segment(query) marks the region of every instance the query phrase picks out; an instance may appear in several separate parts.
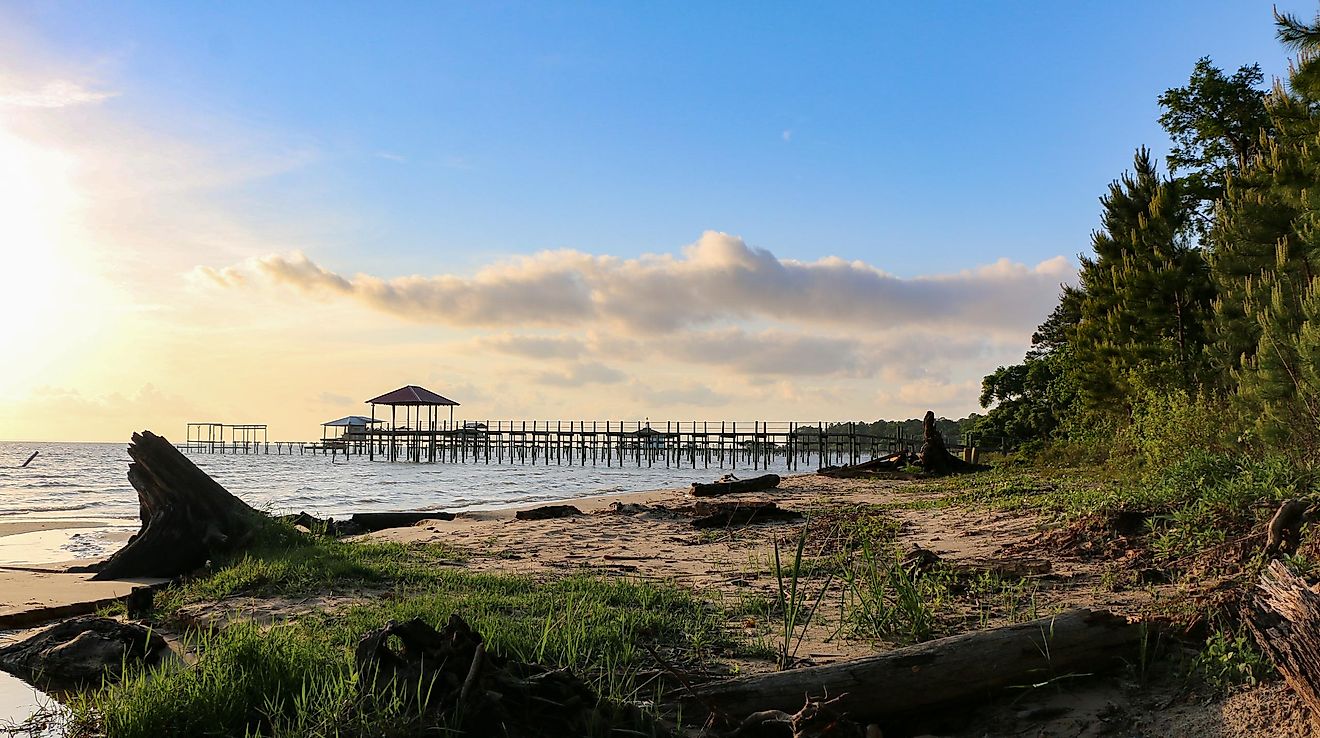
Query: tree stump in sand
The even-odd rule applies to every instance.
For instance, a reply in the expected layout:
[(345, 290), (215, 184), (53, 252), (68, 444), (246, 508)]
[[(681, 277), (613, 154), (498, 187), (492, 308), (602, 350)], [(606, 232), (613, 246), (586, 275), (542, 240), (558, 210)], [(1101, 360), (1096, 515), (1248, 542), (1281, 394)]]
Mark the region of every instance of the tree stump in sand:
[(269, 519), (230, 493), (195, 465), (165, 438), (145, 431), (134, 434), (128, 452), (133, 461), (129, 466), (128, 479), (139, 495), (141, 528), (125, 546), (106, 560), (90, 568), (96, 573), (93, 579), (119, 579), (135, 577), (174, 577), (194, 570), (221, 554), (243, 546)]
[(983, 465), (970, 463), (951, 454), (946, 447), (942, 436), (937, 429), (936, 418), (933, 411), (928, 411), (923, 418), (923, 445), (918, 455), (921, 466), (928, 474), (943, 475), (957, 473), (964, 473), (983, 470), (989, 468)]

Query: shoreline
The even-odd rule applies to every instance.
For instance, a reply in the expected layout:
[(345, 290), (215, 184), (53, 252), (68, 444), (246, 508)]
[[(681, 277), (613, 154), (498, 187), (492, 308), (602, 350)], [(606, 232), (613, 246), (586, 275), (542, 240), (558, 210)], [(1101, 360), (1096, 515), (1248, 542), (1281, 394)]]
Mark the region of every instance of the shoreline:
[[(15, 536), (27, 536), (23, 547), (35, 545), (41, 550), (51, 551), (51, 542), (71, 538), (74, 532), (85, 531), (91, 535), (100, 535), (108, 543), (123, 543), (131, 534), (118, 535), (126, 528), (138, 529), (140, 521), (136, 518), (81, 517), (55, 518), (37, 512), (27, 519), (21, 513), (8, 520), (0, 521), (0, 566), (34, 564), (70, 566), (101, 558), (115, 551), (111, 548), (92, 557), (76, 558), (48, 558), (36, 563), (30, 558), (13, 558), (6, 549), (19, 547), (11, 539)], [(688, 487), (666, 487), (626, 492), (594, 493), (578, 497), (567, 497), (538, 500), (525, 500), (488, 506), (480, 504), (455, 510), (440, 507), (405, 510), (360, 510), (354, 512), (454, 512), (456, 522), (475, 522), (514, 519), (518, 512), (553, 505), (571, 505), (588, 514), (605, 510), (615, 503), (648, 504), (671, 502), (677, 497), (685, 497)], [(784, 480), (814, 475), (814, 471), (780, 476)], [(341, 516), (328, 516), (338, 519), (347, 518), (352, 512)]]

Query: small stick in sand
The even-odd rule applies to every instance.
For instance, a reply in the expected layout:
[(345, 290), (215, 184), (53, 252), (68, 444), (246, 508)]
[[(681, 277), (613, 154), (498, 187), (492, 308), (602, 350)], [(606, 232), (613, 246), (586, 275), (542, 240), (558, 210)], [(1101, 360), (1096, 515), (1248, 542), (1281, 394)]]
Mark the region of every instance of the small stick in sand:
[(21, 468), (25, 468), (39, 455), (40, 451), (34, 451), (20, 467)]

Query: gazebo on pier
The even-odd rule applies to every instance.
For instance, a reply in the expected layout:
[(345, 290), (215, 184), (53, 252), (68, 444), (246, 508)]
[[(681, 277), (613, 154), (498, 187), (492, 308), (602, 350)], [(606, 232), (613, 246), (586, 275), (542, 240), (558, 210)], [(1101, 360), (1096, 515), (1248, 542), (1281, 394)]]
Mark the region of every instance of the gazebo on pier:
[[(361, 416), (346, 416), (346, 417), (322, 423), (323, 430), (322, 443), (331, 440), (351, 440), (364, 438), (370, 427), (385, 421)], [(330, 429), (342, 429), (334, 432)]]
[[(435, 439), (440, 421), (440, 408), (448, 406), (449, 410), (448, 428), (453, 428), (453, 408), (461, 404), (419, 386), (408, 385), (366, 401), (371, 407), (371, 422), (376, 423), (376, 405), (390, 406), (391, 410), (389, 433), (392, 439), (404, 434), (409, 440), (408, 445), (410, 452), (415, 452), (416, 459), (420, 461), (423, 433), (428, 437), (432, 456), (434, 452)], [(403, 428), (398, 425), (397, 411), (400, 406), (406, 410)], [(395, 442), (390, 442), (391, 456), (394, 455)]]

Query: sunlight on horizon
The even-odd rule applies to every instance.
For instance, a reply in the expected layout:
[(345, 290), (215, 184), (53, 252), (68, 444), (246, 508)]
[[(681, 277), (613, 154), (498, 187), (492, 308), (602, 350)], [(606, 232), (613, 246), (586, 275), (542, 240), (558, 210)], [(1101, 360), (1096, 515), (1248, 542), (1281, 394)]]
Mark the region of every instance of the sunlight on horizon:
[(8, 351), (0, 365), (0, 397), (27, 390), (41, 381), (54, 367), (86, 350), (103, 318), (96, 300), (103, 296), (94, 286), (94, 277), (88, 271), (85, 237), (79, 225), (82, 200), (73, 182), (78, 162), (71, 155), (35, 145), (0, 126), (0, 171), (25, 172), (24, 178), (0, 178), (0, 220), (5, 231), (8, 268), (0, 285), (0, 312), (8, 317), (2, 330)]

